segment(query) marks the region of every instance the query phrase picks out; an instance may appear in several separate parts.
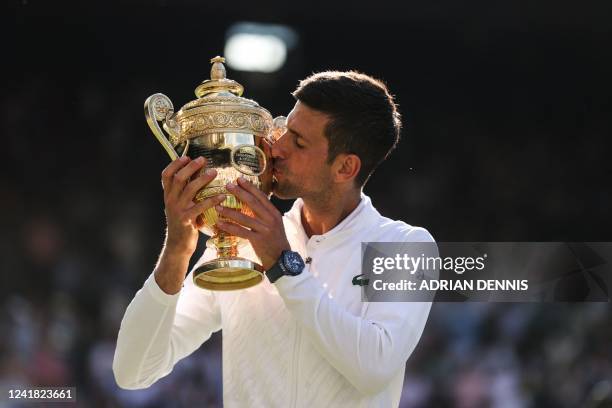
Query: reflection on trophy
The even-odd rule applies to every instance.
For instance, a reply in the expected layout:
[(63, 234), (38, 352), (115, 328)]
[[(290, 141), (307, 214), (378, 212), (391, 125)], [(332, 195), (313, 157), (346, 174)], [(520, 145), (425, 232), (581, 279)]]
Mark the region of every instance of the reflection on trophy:
[[(202, 155), (207, 161), (207, 167), (217, 170), (217, 176), (211, 183), (196, 194), (195, 202), (220, 194), (227, 195), (221, 205), (238, 210), (247, 215), (254, 216), (250, 208), (227, 191), (225, 185), (242, 176), (268, 195), (271, 191), (272, 179), (270, 161), (270, 145), (284, 130), (285, 122), (283, 116), (273, 120), (269, 112), (254, 101), (241, 97), (244, 88), (238, 83), (225, 77), (224, 57), (216, 57), (211, 60), (211, 79), (203, 81), (195, 90), (197, 99), (185, 104), (176, 114), (169, 98), (158, 92), (145, 100), (145, 115), (151, 130), (173, 160), (187, 154), (192, 160)], [(214, 207), (200, 214), (201, 232), (212, 237), (207, 242), (207, 247), (216, 249), (217, 258), (202, 264), (193, 273), (194, 284), (202, 288), (216, 290), (232, 290), (252, 287), (263, 280), (263, 269), (258, 259), (248, 259), (238, 256), (238, 247), (245, 243), (241, 238), (230, 235), (215, 226), (219, 216)], [(162, 123), (164, 132), (158, 122)]]

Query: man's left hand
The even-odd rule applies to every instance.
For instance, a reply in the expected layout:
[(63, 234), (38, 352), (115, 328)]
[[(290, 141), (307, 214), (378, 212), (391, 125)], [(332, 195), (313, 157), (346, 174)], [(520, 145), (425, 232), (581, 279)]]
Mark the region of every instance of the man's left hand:
[(220, 216), (236, 222), (218, 220), (216, 225), (222, 230), (230, 234), (249, 240), (257, 256), (261, 259), (264, 270), (271, 268), (281, 255), (282, 251), (291, 249), (285, 233), (283, 222), (281, 214), (268, 199), (265, 194), (244, 178), (240, 177), (237, 185), (231, 183), (226, 186), (229, 193), (233, 194), (250, 208), (256, 217), (251, 217), (236, 210), (217, 205), (216, 209)]

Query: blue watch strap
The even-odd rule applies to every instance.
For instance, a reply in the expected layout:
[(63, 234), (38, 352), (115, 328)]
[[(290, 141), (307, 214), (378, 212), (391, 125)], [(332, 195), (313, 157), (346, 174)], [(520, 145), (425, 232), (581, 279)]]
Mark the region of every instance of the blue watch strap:
[(285, 275), (285, 272), (281, 265), (282, 259), (282, 254), (281, 256), (271, 268), (267, 270), (265, 274), (271, 283), (273, 283), (281, 277)]

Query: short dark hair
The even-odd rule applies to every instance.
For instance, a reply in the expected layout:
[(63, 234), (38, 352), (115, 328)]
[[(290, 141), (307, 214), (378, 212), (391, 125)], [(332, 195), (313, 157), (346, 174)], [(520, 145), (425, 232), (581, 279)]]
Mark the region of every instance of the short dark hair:
[(314, 74), (301, 81), (293, 94), (294, 98), (311, 108), (329, 115), (330, 119), (325, 131), (329, 146), (328, 153), (328, 162), (332, 161), (341, 153), (355, 154), (361, 159), (361, 169), (355, 180), (362, 187), (374, 171), (389, 155), (399, 141), (401, 126), (401, 117), (394, 99), (383, 82), (365, 74), (353, 71), (345, 72), (327, 71)]

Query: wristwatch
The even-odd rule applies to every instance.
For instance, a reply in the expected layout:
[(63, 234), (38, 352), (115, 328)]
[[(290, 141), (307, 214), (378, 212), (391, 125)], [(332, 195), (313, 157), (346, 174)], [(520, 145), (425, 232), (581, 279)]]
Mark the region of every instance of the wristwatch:
[(288, 250), (283, 250), (278, 260), (271, 268), (266, 271), (266, 275), (271, 283), (273, 283), (281, 277), (284, 276), (297, 276), (303, 271), (305, 264), (299, 253)]

